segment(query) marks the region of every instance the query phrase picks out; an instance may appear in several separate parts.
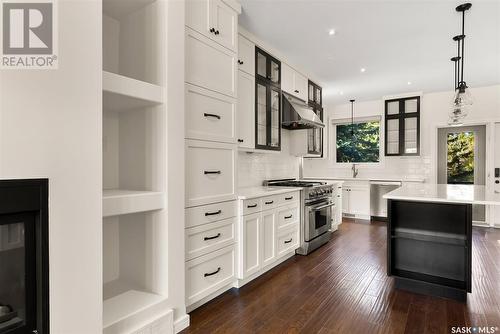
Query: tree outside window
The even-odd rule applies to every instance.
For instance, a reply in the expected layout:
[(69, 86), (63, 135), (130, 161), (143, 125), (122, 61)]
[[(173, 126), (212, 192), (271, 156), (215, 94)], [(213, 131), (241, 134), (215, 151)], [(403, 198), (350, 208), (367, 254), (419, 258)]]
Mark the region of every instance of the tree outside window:
[(447, 178), (448, 184), (474, 184), (474, 153), (475, 139), (474, 132), (459, 132), (457, 133), (449, 133), (447, 139)]
[(380, 121), (370, 121), (368, 122), (360, 122), (352, 124), (338, 124), (336, 127), (336, 163), (378, 163), (380, 160)]

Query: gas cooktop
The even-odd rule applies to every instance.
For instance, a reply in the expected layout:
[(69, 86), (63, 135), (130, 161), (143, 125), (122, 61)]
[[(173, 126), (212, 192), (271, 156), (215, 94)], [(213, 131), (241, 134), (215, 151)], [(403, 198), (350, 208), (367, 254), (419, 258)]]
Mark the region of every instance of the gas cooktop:
[(290, 179), (284, 179), (280, 180), (269, 180), (264, 182), (264, 185), (269, 186), (276, 186), (295, 187), (310, 187), (319, 186), (327, 184), (326, 182), (314, 181), (309, 181)]

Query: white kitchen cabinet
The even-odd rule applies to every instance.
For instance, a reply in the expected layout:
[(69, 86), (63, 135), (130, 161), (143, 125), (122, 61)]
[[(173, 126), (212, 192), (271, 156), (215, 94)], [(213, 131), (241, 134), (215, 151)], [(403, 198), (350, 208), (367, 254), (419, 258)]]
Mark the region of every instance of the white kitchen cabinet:
[(233, 1), (211, 0), (186, 0), (186, 25), (235, 53), (237, 49), (237, 37), (238, 15), (241, 11), (241, 7)]
[(186, 59), (185, 64), (185, 79), (187, 83), (198, 86), (235, 98), (237, 97), (237, 82), (237, 58), (236, 54), (200, 34), (200, 33), (186, 27), (185, 40)]
[(296, 249), (300, 246), (298, 229), (290, 229), (280, 234), (280, 235), (277, 240), (278, 256), (281, 256), (286, 254), (287, 253)]
[(237, 115), (238, 129), (237, 139), (240, 148), (244, 148), (255, 149), (255, 77), (239, 69), (238, 74), (238, 117)]
[(238, 37), (238, 58), (239, 70), (243, 71), (255, 77), (255, 44), (240, 34)]
[(369, 220), (370, 218), (370, 187), (368, 182), (362, 181), (355, 181), (351, 182), (347, 182), (343, 184), (342, 199), (342, 211), (344, 215), (351, 217)]
[(277, 226), (276, 220), (277, 214), (276, 210), (269, 210), (262, 213), (262, 218), (261, 222), (262, 226), (261, 231), (262, 253), (262, 257), (261, 262), (263, 267), (264, 267), (274, 262), (276, 258), (276, 232)]
[(261, 221), (262, 217), (261, 213), (257, 213), (244, 216), (241, 219), (241, 236), (239, 245), (241, 250), (240, 259), (239, 263), (240, 267), (239, 277), (242, 278), (250, 276), (260, 270), (261, 266), (261, 248), (260, 244), (261, 240)]
[(308, 79), (304, 76), (286, 64), (282, 62), (282, 81), (281, 86), (282, 90), (306, 102), (308, 101)]

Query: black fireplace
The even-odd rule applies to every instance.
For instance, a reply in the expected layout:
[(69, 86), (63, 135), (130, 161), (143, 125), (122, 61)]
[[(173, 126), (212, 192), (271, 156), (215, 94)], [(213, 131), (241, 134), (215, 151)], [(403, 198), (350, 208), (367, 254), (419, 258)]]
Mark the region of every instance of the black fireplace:
[(45, 334), (49, 333), (48, 232), (48, 179), (29, 179), (27, 180), (0, 180), (0, 334), (18, 334), (32, 333)]

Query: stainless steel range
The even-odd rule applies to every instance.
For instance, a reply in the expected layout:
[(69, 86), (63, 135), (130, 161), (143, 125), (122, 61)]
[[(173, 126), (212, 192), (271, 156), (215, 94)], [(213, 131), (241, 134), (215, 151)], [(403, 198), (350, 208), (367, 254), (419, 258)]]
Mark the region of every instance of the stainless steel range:
[(301, 213), (302, 217), (301, 222), (301, 247), (297, 250), (297, 254), (306, 255), (329, 241), (331, 236), (330, 227), (331, 229), (332, 210), (335, 205), (333, 194), (333, 186), (325, 182), (297, 180), (293, 179), (282, 179), (278, 180), (269, 180), (264, 182), (264, 186), (281, 186), (298, 187), (302, 188), (301, 195)]

